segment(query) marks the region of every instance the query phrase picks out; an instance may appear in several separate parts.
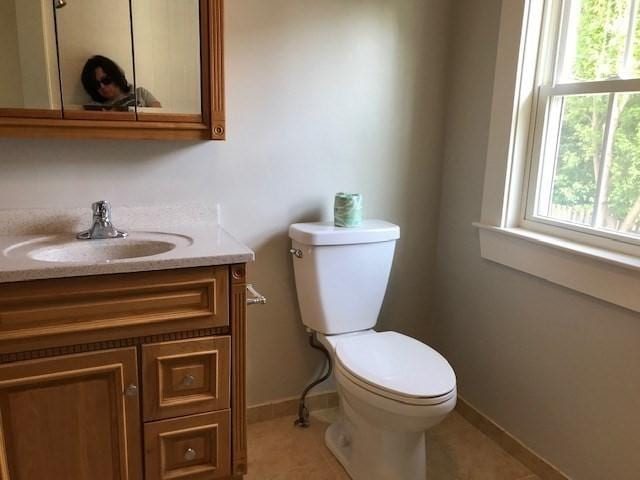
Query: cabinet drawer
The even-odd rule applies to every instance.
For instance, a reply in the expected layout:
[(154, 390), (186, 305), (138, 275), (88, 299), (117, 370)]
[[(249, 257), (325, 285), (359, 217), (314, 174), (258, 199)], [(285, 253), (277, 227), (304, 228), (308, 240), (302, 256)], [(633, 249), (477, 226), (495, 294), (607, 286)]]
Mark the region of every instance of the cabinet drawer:
[(227, 478), (230, 474), (230, 410), (201, 414), (192, 416), (149, 423), (145, 425), (145, 454), (146, 480), (197, 480)]
[(39, 348), (44, 345), (83, 343), (111, 338), (120, 333), (128, 336), (147, 335), (179, 330), (228, 326), (228, 267), (203, 267), (197, 268), (35, 281), (1, 285), (0, 290), (0, 352), (10, 348), (23, 350)]
[(142, 351), (144, 414), (145, 421), (149, 421), (230, 408), (230, 337), (224, 336), (144, 345)]

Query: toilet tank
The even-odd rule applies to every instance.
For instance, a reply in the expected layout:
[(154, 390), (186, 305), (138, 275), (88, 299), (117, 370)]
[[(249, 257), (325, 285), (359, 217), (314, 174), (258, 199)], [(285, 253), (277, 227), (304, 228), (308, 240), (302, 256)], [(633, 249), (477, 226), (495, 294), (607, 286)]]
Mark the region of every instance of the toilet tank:
[(303, 323), (312, 330), (329, 335), (369, 329), (376, 325), (388, 283), (396, 241), (400, 234), (399, 226), (380, 220), (365, 220), (360, 227), (352, 228), (335, 227), (332, 223), (300, 223), (291, 225), (289, 232), (293, 248), (301, 251), (302, 257), (293, 256), (296, 289)]

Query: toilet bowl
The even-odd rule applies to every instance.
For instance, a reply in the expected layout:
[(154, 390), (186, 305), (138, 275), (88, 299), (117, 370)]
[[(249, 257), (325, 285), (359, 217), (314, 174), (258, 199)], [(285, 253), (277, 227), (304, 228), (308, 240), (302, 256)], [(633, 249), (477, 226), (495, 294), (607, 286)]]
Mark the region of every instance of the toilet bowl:
[(398, 226), (379, 220), (366, 220), (359, 228), (340, 228), (328, 223), (305, 223), (291, 225), (289, 232), (291, 238), (296, 287), (303, 322), (317, 337), (330, 353), (333, 362), (340, 403), (341, 419), (327, 429), (325, 439), (326, 445), (354, 480), (424, 480), (426, 475), (426, 430), (439, 423), (454, 408), (456, 401), (456, 378), (453, 370), (444, 357), (422, 342), (397, 332), (378, 332), (374, 330), (387, 286), (396, 242), (400, 234)]
[(394, 332), (378, 332), (371, 331), (318, 337), (331, 353), (340, 400), (341, 420), (330, 426), (325, 435), (326, 445), (353, 479), (389, 480), (393, 479), (424, 480), (426, 468), (426, 430), (439, 423), (452, 411), (456, 403), (456, 385), (455, 374), (445, 359), (433, 349), (410, 337)]

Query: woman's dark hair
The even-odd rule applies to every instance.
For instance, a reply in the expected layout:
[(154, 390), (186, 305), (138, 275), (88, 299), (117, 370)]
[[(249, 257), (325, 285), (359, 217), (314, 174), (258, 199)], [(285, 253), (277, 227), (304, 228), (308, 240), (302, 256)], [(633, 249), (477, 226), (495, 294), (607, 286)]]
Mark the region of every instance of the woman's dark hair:
[(108, 100), (98, 93), (99, 85), (95, 77), (95, 70), (100, 67), (113, 81), (120, 89), (124, 93), (128, 93), (130, 89), (130, 85), (126, 79), (123, 71), (115, 62), (108, 58), (100, 55), (95, 55), (87, 60), (84, 66), (81, 76), (82, 83), (85, 89), (94, 101), (102, 103)]

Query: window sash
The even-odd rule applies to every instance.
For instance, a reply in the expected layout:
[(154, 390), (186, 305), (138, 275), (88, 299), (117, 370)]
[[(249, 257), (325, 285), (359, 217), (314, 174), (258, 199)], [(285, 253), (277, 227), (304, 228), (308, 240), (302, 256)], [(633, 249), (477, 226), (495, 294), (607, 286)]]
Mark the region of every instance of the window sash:
[[(581, 0), (553, 0), (551, 1), (562, 5), (557, 8), (551, 17), (551, 21), (556, 25), (554, 54), (552, 59), (554, 67), (553, 71), (554, 73), (553, 77), (556, 81), (566, 76), (566, 72), (562, 69), (567, 67), (565, 54), (568, 49), (567, 45), (578, 40), (575, 35), (578, 32), (570, 30), (577, 27), (575, 23), (579, 20)], [(621, 62), (618, 66), (618, 78), (629, 78), (633, 69), (633, 52), (637, 17), (640, 0), (629, 0), (628, 14), (625, 43)]]
[(553, 85), (544, 85), (539, 88), (540, 95), (545, 97), (558, 96), (582, 95), (610, 93), (640, 92), (640, 79), (635, 78), (633, 79), (621, 79), (598, 81), (593, 81), (569, 83), (564, 83)]
[[(605, 238), (630, 245), (640, 246), (640, 238), (636, 235), (627, 234), (594, 226), (595, 220), (591, 226), (572, 223), (558, 219), (542, 216), (538, 214), (540, 202), (544, 200), (538, 193), (545, 186), (551, 189), (553, 185), (552, 180), (542, 178), (546, 175), (552, 177), (556, 171), (557, 152), (561, 120), (561, 115), (550, 112), (555, 108), (562, 108), (561, 102), (552, 102), (559, 96), (548, 96), (540, 94), (538, 99), (534, 127), (532, 150), (530, 157), (529, 180), (525, 183), (527, 187), (523, 200), (524, 205), (521, 225), (536, 230), (537, 223), (562, 229)], [(610, 95), (603, 142), (612, 141), (614, 132), (610, 132), (609, 125), (613, 100), (615, 93), (609, 92), (599, 92)], [(596, 200), (594, 207), (594, 221), (597, 208), (597, 203), (602, 200), (602, 174), (598, 180)], [(551, 152), (552, 161), (543, 162), (543, 151)], [(600, 171), (602, 171), (604, 160), (604, 147), (600, 160)], [(550, 233), (547, 228), (540, 230), (544, 233)], [(552, 121), (557, 125), (551, 126), (547, 124)], [(549, 202), (552, 192), (547, 192)], [(581, 238), (582, 242), (589, 238)]]

